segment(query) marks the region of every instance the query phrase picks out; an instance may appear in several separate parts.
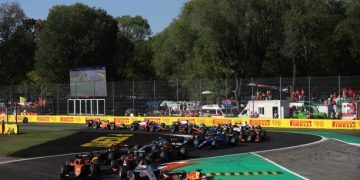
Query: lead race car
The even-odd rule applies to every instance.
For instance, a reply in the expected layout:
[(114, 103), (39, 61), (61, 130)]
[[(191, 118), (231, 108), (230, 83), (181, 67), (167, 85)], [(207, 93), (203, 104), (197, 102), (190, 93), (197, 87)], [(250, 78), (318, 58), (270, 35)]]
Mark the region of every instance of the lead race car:
[(66, 161), (66, 162), (61, 168), (60, 175), (60, 179), (72, 179), (87, 178), (94, 179), (100, 175), (100, 165), (97, 157), (94, 157), (92, 153), (87, 153), (85, 154), (81, 154), (75, 155), (75, 159)]

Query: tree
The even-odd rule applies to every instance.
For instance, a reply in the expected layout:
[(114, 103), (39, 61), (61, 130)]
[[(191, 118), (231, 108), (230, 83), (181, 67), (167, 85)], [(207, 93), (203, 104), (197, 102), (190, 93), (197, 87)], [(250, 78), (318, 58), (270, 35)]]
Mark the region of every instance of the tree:
[[(346, 9), (346, 17), (340, 22), (337, 25), (335, 34), (336, 44), (338, 44), (337, 49), (342, 49), (342, 55), (347, 55), (346, 60), (347, 65), (343, 68), (348, 70), (353, 69), (348, 74), (355, 74), (359, 72), (357, 67), (360, 65), (360, 33), (359, 35), (360, 29), (360, 0), (354, 0), (349, 3)], [(353, 64), (353, 66), (348, 66), (349, 64)], [(350, 68), (355, 66), (355, 69)]]
[(127, 61), (123, 61), (121, 70), (124, 74), (124, 78), (134, 80), (149, 80), (155, 78), (153, 70), (151, 66), (152, 53), (151, 48), (151, 40), (147, 41), (147, 40), (151, 34), (151, 30), (147, 20), (139, 16), (132, 17), (127, 15), (127, 16), (116, 17), (116, 20), (119, 28), (118, 37), (119, 38), (129, 42), (132, 52), (130, 57), (129, 55)]
[(63, 83), (69, 81), (69, 69), (74, 68), (88, 66), (105, 66), (107, 69), (108, 79), (112, 80), (116, 79), (117, 70), (116, 65), (116, 59), (114, 56), (117, 49), (117, 28), (116, 21), (103, 10), (91, 8), (82, 4), (78, 3), (70, 6), (54, 6), (49, 13), (45, 24), (39, 35), (39, 39), (37, 45), (37, 49), (35, 58), (36, 62), (35, 66), (38, 73), (46, 82), (58, 82)]
[[(292, 75), (293, 79), (292, 84), (292, 88), (294, 88), (297, 76), (322, 75), (327, 75), (331, 73), (327, 71), (329, 64), (334, 61), (333, 50), (334, 41), (332, 40), (332, 36), (337, 23), (342, 19), (341, 2), (335, 0), (331, 1), (322, 0), (318, 1), (314, 1), (308, 0), (304, 1), (298, 0), (290, 1), (289, 9), (284, 16), (283, 19), (285, 25), (284, 30), (285, 37), (283, 53), (286, 58), (290, 59), (292, 66)], [(323, 71), (319, 71), (320, 68)]]
[(151, 34), (151, 30), (147, 20), (139, 16), (132, 17), (128, 15), (125, 16), (117, 17), (116, 20), (118, 24), (119, 29), (119, 33), (126, 37), (132, 41), (142, 41), (149, 37)]
[(15, 84), (19, 83), (26, 78), (26, 73), (33, 68), (33, 57), (35, 49), (35, 40), (33, 34), (35, 26), (35, 20), (30, 19), (26, 19), (23, 11), (17, 3), (5, 3), (0, 5), (0, 84)]

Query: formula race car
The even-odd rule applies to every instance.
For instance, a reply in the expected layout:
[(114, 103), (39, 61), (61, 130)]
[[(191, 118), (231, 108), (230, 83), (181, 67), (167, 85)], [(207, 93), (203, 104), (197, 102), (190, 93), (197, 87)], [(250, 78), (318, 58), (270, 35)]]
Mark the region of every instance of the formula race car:
[(187, 134), (200, 133), (204, 134), (206, 131), (206, 126), (203, 124), (199, 125), (192, 123), (187, 122), (189, 121), (181, 121), (179, 122), (174, 122), (171, 128), (171, 130), (173, 133), (178, 132), (182, 132)]
[(109, 129), (113, 130), (116, 129), (116, 126), (114, 122), (110, 122), (109, 120), (91, 119), (87, 119), (86, 122), (86, 126), (89, 127), (93, 127), (95, 129), (101, 128), (102, 129)]
[(143, 120), (145, 121), (134, 121), (133, 124), (132, 122), (130, 127), (131, 131), (139, 130), (146, 131), (150, 131), (150, 123), (152, 123), (148, 120)]
[(87, 154), (80, 154), (75, 156), (75, 160), (70, 160), (66, 161), (65, 165), (62, 166), (60, 173), (60, 179), (77, 178), (96, 178), (100, 173), (100, 167), (98, 159), (91, 154), (93, 153), (89, 153)]
[(187, 172), (182, 170), (164, 171), (160, 171), (159, 179), (164, 180), (212, 180), (215, 178), (211, 176), (206, 176), (203, 174), (201, 169), (199, 169), (193, 172)]
[(166, 141), (162, 143), (158, 148), (154, 149), (148, 154), (147, 154), (145, 158), (150, 162), (167, 162), (171, 160), (174, 160), (185, 159), (187, 156), (188, 151), (186, 147), (181, 144), (183, 143), (175, 139), (170, 139), (172, 140), (163, 140)]
[(158, 132), (165, 131), (169, 131), (170, 129), (169, 127), (164, 124), (166, 123), (159, 123), (161, 124), (150, 122), (149, 125), (149, 130), (152, 132)]

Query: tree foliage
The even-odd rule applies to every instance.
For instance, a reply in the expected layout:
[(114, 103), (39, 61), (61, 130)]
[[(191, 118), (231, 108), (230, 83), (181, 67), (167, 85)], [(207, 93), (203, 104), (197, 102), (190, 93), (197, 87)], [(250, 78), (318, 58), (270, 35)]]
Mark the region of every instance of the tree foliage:
[(100, 9), (96, 9), (88, 7), (79, 3), (69, 6), (54, 6), (50, 11), (44, 27), (40, 33), (39, 40), (37, 44), (38, 48), (36, 52), (36, 69), (41, 76), (49, 82), (69, 82), (69, 69), (87, 66), (106, 66), (111, 80), (115, 76), (117, 72), (114, 60), (114, 55), (117, 45), (117, 30), (116, 21), (104, 11)]

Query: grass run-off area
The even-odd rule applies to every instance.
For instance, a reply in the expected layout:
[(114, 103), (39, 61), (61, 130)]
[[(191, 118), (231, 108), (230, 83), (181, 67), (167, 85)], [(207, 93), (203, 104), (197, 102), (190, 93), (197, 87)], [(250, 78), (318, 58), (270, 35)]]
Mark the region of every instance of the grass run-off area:
[(18, 151), (21, 150), (40, 144), (57, 139), (58, 139), (72, 134), (76, 132), (72, 130), (53, 131), (49, 130), (45, 130), (23, 129), (20, 134), (16, 135), (0, 135), (0, 156), (8, 155)]

